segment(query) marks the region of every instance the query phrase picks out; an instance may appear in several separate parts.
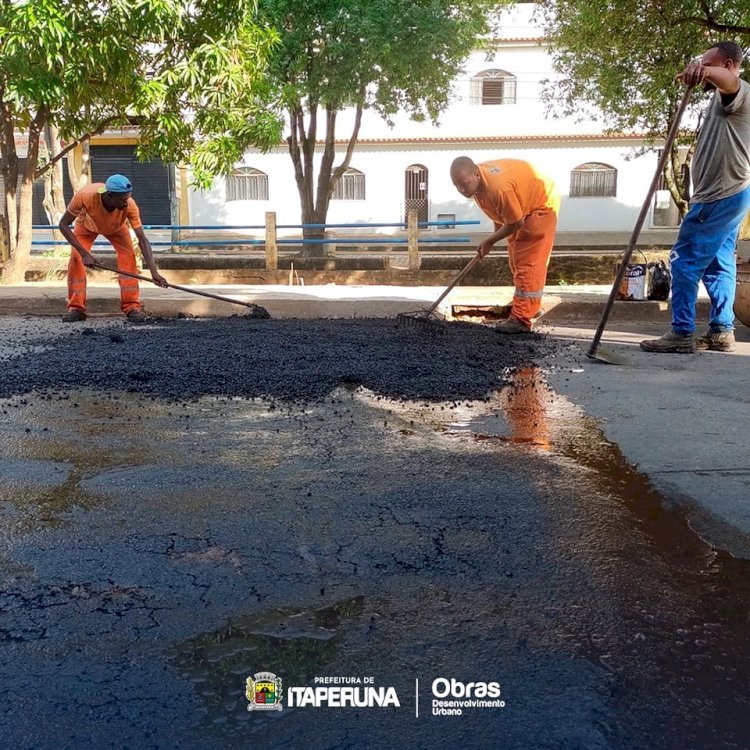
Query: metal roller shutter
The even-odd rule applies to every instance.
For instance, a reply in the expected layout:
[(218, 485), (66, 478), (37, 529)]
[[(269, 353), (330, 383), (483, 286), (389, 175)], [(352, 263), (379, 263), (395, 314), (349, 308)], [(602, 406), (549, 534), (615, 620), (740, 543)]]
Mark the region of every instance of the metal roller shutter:
[(92, 177), (94, 182), (104, 182), (110, 175), (118, 173), (127, 176), (133, 184), (133, 197), (139, 206), (142, 222), (146, 224), (170, 225), (171, 219), (169, 188), (169, 171), (167, 165), (159, 159), (143, 162), (138, 160), (133, 146), (92, 146), (91, 151)]

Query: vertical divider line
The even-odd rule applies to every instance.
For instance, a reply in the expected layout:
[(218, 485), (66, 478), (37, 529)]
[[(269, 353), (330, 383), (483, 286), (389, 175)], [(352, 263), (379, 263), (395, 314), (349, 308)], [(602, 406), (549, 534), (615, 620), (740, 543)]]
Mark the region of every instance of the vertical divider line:
[(415, 678), (415, 717), (418, 718), (419, 716), (419, 682), (418, 678)]

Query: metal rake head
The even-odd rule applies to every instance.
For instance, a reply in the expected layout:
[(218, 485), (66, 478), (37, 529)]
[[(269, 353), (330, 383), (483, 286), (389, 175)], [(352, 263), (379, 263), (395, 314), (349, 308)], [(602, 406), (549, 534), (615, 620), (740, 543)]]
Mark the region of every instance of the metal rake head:
[(244, 316), (257, 319), (270, 319), (271, 316), (267, 309), (259, 305), (252, 303), (247, 303), (247, 307), (251, 310)]
[(401, 328), (409, 328), (424, 332), (435, 333), (444, 332), (446, 328), (446, 324), (444, 320), (440, 318), (433, 313), (427, 313), (423, 311), (402, 313), (397, 316), (397, 325)]

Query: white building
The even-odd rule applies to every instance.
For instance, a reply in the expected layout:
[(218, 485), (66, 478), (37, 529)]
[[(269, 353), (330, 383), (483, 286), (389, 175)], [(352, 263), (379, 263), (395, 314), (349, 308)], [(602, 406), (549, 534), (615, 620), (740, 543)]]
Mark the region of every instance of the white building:
[[(602, 123), (574, 118), (555, 119), (541, 98), (544, 80), (556, 78), (539, 26), (532, 19), (534, 3), (523, 3), (504, 13), (494, 56), (489, 62), (485, 51), (470, 55), (462, 74), (454, 83), (454, 94), (438, 125), (413, 122), (406, 115), (398, 116), (392, 129), (374, 113), (366, 112), (350, 168), (331, 203), (327, 223), (402, 222), (407, 208), (417, 208), (422, 220), (480, 219), (481, 230), (491, 231), (491, 224), (473, 203), (458, 194), (449, 177), (449, 165), (456, 156), (466, 154), (477, 162), (503, 157), (524, 159), (538, 165), (555, 179), (563, 197), (559, 223), (559, 232), (630, 232), (656, 168), (657, 155), (654, 149), (637, 158), (636, 149), (644, 143), (639, 138), (604, 136)], [(217, 179), (209, 191), (190, 191), (190, 222), (199, 225), (263, 225), (266, 211), (276, 211), (278, 224), (300, 224), (300, 208), (291, 159), (285, 144), (268, 153), (248, 152), (232, 177)], [(339, 156), (344, 152), (354, 111), (340, 113), (337, 128)], [(671, 226), (677, 219), (676, 209), (651, 211), (650, 225)]]

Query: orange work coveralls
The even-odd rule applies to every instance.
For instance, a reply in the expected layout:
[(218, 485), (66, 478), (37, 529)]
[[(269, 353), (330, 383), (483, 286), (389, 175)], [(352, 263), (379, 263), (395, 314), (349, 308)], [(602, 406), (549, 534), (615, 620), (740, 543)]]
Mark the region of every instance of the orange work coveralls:
[[(139, 209), (131, 196), (125, 208), (108, 212), (102, 203), (103, 183), (92, 183), (77, 192), (66, 209), (76, 218), (73, 230), (77, 238), (83, 247), (90, 251), (97, 236), (101, 234), (111, 243), (116, 252), (118, 269), (131, 273), (138, 273), (136, 258), (128, 226), (136, 229), (142, 226)], [(68, 268), (67, 282), (68, 290), (68, 310), (86, 311), (86, 286), (87, 282), (86, 269), (77, 250), (72, 250)], [(122, 313), (141, 310), (138, 280), (119, 276)]]
[(560, 197), (553, 182), (526, 161), (512, 159), (501, 159), (478, 164), (481, 186), (473, 198), (485, 214), (494, 222), (496, 230), (501, 226), (525, 219), (524, 227), (508, 237), (509, 263), (515, 287), (511, 315), (530, 328), (532, 318), (540, 310), (550, 257), (555, 235), (560, 204)]

